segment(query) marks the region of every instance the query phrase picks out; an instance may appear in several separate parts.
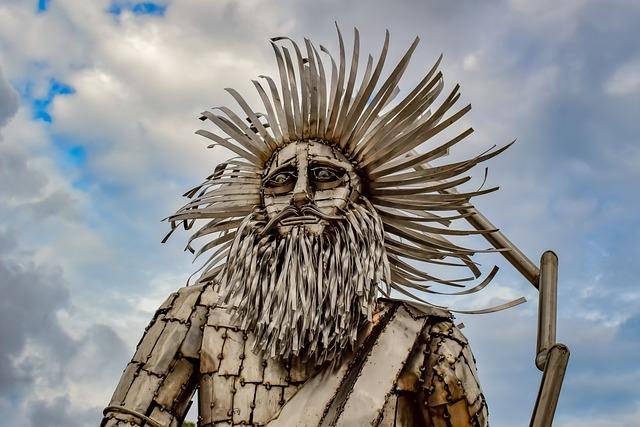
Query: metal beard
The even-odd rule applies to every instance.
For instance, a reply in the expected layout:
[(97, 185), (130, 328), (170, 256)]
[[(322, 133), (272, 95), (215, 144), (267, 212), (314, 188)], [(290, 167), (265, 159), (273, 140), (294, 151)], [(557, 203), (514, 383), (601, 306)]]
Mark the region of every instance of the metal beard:
[(269, 357), (282, 359), (295, 358), (318, 365), (326, 361), (337, 361), (344, 351), (352, 348), (362, 325), (371, 320), (381, 282), (389, 283), (389, 267), (384, 246), (383, 225), (379, 216), (365, 197), (348, 205), (341, 220), (334, 221), (319, 235), (307, 233), (302, 226), (294, 227), (289, 234), (270, 233), (262, 234), (266, 222), (257, 214), (249, 215), (241, 224), (232, 245), (225, 265), (219, 276), (221, 298), (233, 312), (234, 319), (244, 328), (255, 333), (254, 352), (262, 351)]

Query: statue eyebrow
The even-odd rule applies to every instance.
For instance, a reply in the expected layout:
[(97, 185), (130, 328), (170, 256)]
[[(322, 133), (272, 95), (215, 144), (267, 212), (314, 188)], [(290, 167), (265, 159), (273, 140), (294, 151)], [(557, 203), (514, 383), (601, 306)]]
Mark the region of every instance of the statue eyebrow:
[(319, 166), (326, 166), (330, 167), (334, 169), (340, 169), (346, 173), (348, 164), (348, 163), (335, 159), (326, 160), (321, 158), (315, 158), (310, 161), (310, 167)]

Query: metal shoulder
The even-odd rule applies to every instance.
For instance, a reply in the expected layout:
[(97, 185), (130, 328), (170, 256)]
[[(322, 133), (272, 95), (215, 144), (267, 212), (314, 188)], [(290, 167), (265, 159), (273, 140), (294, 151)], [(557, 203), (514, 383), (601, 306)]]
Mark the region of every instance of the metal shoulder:
[(197, 385), (198, 371), (198, 363), (202, 334), (208, 311), (208, 299), (217, 298), (212, 292), (212, 284), (202, 284), (182, 288), (169, 296), (156, 312), (152, 320), (146, 329), (131, 361), (125, 369), (118, 385), (108, 405), (103, 412), (104, 416), (101, 426), (106, 427), (146, 425), (157, 427), (180, 426), (190, 406), (192, 397)]
[(422, 373), (422, 383), (421, 398), (423, 405), (421, 409), (425, 418), (435, 427), (486, 427), (488, 414), (486, 402), (479, 383), (474, 357), (472, 353), (467, 339), (451, 320), (438, 319), (425, 328), (423, 335), (426, 345)]

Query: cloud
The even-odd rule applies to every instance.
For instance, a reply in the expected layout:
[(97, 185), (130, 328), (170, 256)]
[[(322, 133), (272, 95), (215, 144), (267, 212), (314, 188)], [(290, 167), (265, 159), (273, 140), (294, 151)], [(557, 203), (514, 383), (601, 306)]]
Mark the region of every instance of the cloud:
[[(28, 148), (40, 146), (32, 140), (38, 132), (26, 126), (28, 113), (18, 109), (17, 96), (0, 71), (0, 191), (2, 225), (0, 229), (0, 292), (4, 296), (0, 302), (0, 412), (6, 422), (16, 425), (39, 426), (46, 419), (48, 425), (81, 426), (95, 424), (98, 419), (106, 388), (111, 388), (129, 354), (125, 344), (110, 326), (89, 322), (69, 328), (66, 322), (76, 309), (63, 268), (52, 261), (62, 256), (41, 256), (47, 249), (33, 250), (29, 239), (55, 236), (46, 224), (55, 224), (66, 232), (74, 225), (78, 232), (75, 238), (67, 236), (68, 243), (84, 240), (82, 227), (78, 227), (77, 200), (73, 192), (61, 179), (57, 171), (47, 159), (29, 154)], [(32, 233), (34, 224), (40, 224), (40, 232)], [(65, 256), (72, 255), (73, 251), (66, 251)], [(87, 249), (84, 243), (80, 252)], [(62, 250), (63, 244), (54, 249)]]
[(0, 128), (2, 128), (17, 111), (18, 107), (18, 97), (16, 91), (9, 84), (4, 77), (1, 66), (0, 68)]
[(617, 97), (622, 96), (631, 96), (638, 93), (640, 90), (640, 60), (635, 59), (623, 64), (617, 69), (614, 72), (604, 84), (604, 91), (609, 95)]
[[(365, 51), (379, 52), (385, 27), (391, 29), (390, 63), (396, 61), (417, 34), (422, 40), (400, 90), (405, 94), (442, 51), (446, 85), (462, 82), (463, 99), (474, 104), (469, 121), (477, 134), (452, 155), (465, 156), (518, 137), (519, 142), (490, 164), (489, 184), (501, 185), (501, 191), (478, 200), (479, 208), (535, 261), (543, 250), (553, 247), (560, 255), (560, 337), (574, 350), (557, 418), (558, 425), (606, 425), (606, 419), (586, 410), (597, 400), (601, 413), (616, 413), (621, 426), (637, 414), (638, 391), (625, 389), (625, 376), (639, 377), (633, 363), (640, 298), (634, 284), (638, 275), (639, 202), (632, 197), (640, 168), (638, 144), (637, 58), (633, 57), (639, 11), (635, 2), (568, 1), (561, 5), (515, 1), (489, 3), (400, 1), (337, 2), (198, 1), (158, 2), (56, 0), (41, 2), (4, 1), (0, 9), (0, 40), (5, 78), (0, 76), (0, 212), (3, 272), (14, 280), (30, 282), (21, 290), (11, 290), (22, 325), (2, 331), (7, 350), (0, 355), (0, 368), (11, 400), (0, 400), (0, 413), (17, 413), (22, 424), (48, 418), (54, 425), (95, 425), (99, 407), (104, 405), (150, 314), (168, 292), (182, 285), (192, 268), (189, 256), (181, 254), (181, 235), (164, 246), (157, 244), (167, 227), (158, 221), (181, 204), (180, 194), (208, 174), (214, 165), (229, 154), (220, 149), (204, 151), (205, 141), (192, 133), (202, 124), (195, 118), (204, 108), (233, 104), (222, 88), (235, 87), (255, 105), (258, 100), (249, 79), (277, 72), (267, 38), (277, 35), (310, 38), (336, 52), (335, 19), (348, 41), (358, 25)], [(463, 316), (478, 362), (494, 425), (525, 425), (540, 379), (533, 363), (535, 303), (487, 317)], [(495, 287), (476, 300), (455, 302), (459, 306), (482, 306), (496, 299), (537, 293), (498, 256), (481, 257), (482, 266), (501, 265)], [(46, 295), (52, 303), (40, 309), (52, 319), (41, 334), (27, 304), (42, 305)], [(73, 93), (57, 94), (55, 81), (73, 89)], [(115, 349), (111, 359), (104, 359), (104, 348)], [(58, 337), (59, 345), (46, 336)]]

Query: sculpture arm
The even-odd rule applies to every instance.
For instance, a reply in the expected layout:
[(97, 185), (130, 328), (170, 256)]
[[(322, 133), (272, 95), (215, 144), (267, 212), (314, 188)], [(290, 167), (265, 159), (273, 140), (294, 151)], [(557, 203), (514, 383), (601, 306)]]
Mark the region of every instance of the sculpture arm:
[(197, 305), (202, 291), (202, 286), (185, 287), (171, 295), (156, 312), (153, 319), (147, 328), (130, 363), (126, 367), (108, 406), (104, 411), (101, 427), (132, 426), (175, 427), (180, 426), (188, 411), (198, 378), (198, 360), (203, 326), (206, 320), (207, 307)]
[(436, 427), (487, 427), (487, 405), (479, 383), (474, 359), (467, 340), (457, 327), (449, 320), (444, 320), (433, 324), (425, 330), (427, 347), (422, 372), (423, 386), (421, 399), (423, 403), (421, 408), (426, 425)]

